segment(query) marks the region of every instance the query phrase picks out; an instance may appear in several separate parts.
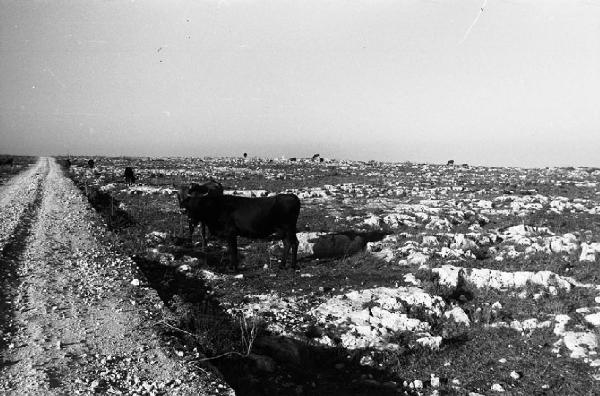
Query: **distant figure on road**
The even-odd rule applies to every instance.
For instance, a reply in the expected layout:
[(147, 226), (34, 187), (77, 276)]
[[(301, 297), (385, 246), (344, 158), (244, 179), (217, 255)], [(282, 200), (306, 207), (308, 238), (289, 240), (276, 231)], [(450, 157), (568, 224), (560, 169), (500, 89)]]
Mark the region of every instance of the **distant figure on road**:
[(126, 184), (129, 185), (130, 185), (135, 182), (136, 178), (132, 167), (126, 167), (125, 170), (124, 175)]
[(453, 165), (454, 165), (454, 160), (448, 160), (447, 164), (448, 166)]

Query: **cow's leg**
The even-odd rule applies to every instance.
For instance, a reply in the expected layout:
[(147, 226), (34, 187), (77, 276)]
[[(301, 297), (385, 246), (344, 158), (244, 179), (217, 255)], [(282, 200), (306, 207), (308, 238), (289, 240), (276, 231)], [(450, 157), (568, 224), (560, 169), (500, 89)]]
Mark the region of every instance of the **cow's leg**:
[(283, 245), (284, 245), (282, 258), (281, 261), (280, 268), (284, 268), (286, 267), (287, 257), (290, 250), (290, 246), (291, 246), (289, 239), (290, 238), (286, 235), (283, 239)]
[(206, 249), (207, 243), (206, 230), (206, 226), (204, 222), (201, 222), (201, 228), (203, 248)]
[(296, 236), (295, 231), (292, 235), (291, 245), (292, 247), (292, 259), (291, 257), (292, 263), (291, 262), (292, 269), (296, 269), (297, 267), (297, 254), (299, 243), (299, 242)]
[(238, 269), (238, 265), (237, 244), (237, 238), (238, 237), (234, 236), (228, 239), (229, 250), (230, 260), (230, 264), (236, 272)]
[(190, 243), (194, 244), (193, 243), (193, 233), (198, 222), (193, 219), (189, 219), (188, 225), (189, 229), (190, 239)]

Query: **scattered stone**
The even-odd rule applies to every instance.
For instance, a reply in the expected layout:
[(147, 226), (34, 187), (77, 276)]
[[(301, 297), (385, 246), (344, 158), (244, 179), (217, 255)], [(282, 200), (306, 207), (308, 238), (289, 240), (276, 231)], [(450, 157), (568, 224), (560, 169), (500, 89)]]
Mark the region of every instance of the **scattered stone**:
[(415, 252), (413, 253), (412, 253), (408, 256), (407, 261), (408, 265), (415, 266), (419, 266), (424, 265), (428, 260), (429, 258), (430, 257), (420, 252)]
[(374, 361), (372, 356), (370, 355), (365, 355), (363, 356), (362, 356), (359, 362), (361, 365), (366, 366), (373, 366), (375, 365), (375, 361)]
[(416, 339), (416, 342), (422, 346), (427, 347), (433, 350), (439, 350), (440, 347), (443, 339), (442, 336), (435, 336), (427, 335), (429, 336), (421, 337)]
[(185, 264), (178, 266), (177, 269), (178, 272), (188, 272), (192, 270), (191, 266), (187, 264)]
[(443, 323), (442, 337), (445, 339), (450, 339), (461, 338), (469, 331), (470, 327), (470, 321), (466, 313), (460, 307), (456, 307), (451, 310), (445, 312), (444, 317), (449, 320)]
[(593, 326), (600, 327), (600, 312), (592, 314), (590, 314), (585, 316), (585, 320), (589, 323), (593, 325)]

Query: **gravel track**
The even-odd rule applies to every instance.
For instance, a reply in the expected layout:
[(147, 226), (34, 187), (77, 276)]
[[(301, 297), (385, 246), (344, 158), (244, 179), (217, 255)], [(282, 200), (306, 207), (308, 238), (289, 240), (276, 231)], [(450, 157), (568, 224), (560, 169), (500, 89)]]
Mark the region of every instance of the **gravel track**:
[(130, 394), (208, 395), (233, 393), (214, 374), (198, 371), (165, 347), (154, 333), (152, 326), (159, 318), (162, 304), (153, 289), (134, 287), (130, 283), (137, 275), (132, 261), (111, 251), (100, 242), (106, 232), (96, 214), (70, 180), (66, 179), (53, 159), (42, 158), (32, 168), (16, 176), (0, 189), (0, 320), (0, 394), (37, 395), (91, 394), (95, 393)]

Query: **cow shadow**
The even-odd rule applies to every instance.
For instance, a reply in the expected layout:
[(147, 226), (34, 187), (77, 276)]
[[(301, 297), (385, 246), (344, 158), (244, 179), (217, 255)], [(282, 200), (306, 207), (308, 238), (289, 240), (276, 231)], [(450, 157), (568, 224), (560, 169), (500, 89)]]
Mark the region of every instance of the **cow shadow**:
[(240, 395), (264, 396), (271, 395), (393, 395), (400, 393), (411, 394), (412, 390), (402, 387), (402, 380), (388, 372), (360, 364), (360, 356), (367, 351), (325, 346), (313, 342), (310, 334), (297, 338), (272, 334), (265, 330), (264, 324), (258, 322), (248, 325), (247, 321), (225, 309), (214, 297), (214, 292), (205, 280), (172, 266), (168, 266), (141, 256), (133, 256), (134, 261), (169, 310), (170, 322), (169, 326), (159, 326), (161, 335), (171, 345), (186, 350), (199, 350), (208, 358), (198, 358), (198, 365), (211, 365), (217, 368), (229, 385)]

